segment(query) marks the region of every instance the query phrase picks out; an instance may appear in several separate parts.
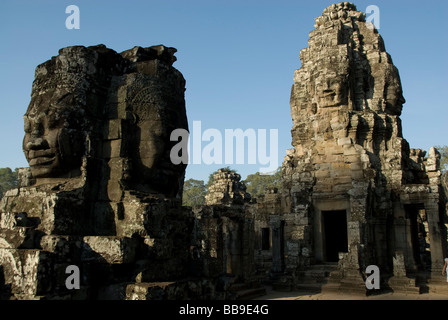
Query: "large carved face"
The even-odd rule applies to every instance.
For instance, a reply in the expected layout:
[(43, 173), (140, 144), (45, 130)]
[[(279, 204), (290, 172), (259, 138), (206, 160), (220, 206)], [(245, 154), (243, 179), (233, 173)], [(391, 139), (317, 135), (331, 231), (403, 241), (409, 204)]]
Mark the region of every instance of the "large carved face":
[(143, 171), (154, 167), (158, 158), (160, 158), (165, 147), (164, 138), (167, 134), (164, 121), (169, 120), (164, 118), (167, 101), (163, 98), (163, 92), (161, 87), (155, 83), (149, 82), (146, 87), (138, 91), (131, 101), (131, 110), (134, 120), (134, 135), (135, 139), (131, 142), (131, 153), (134, 159), (138, 159), (142, 167)]
[(347, 92), (346, 77), (327, 71), (320, 76), (317, 80), (315, 85), (316, 91), (315, 93), (317, 98), (318, 106), (322, 108), (343, 105), (347, 105), (348, 101), (347, 100), (348, 97)]
[(47, 105), (39, 95), (37, 99), (32, 99), (30, 106), (24, 117), (25, 135), (23, 141), (23, 148), (26, 158), (29, 163), (32, 174), (34, 178), (42, 178), (71, 177), (79, 175), (81, 165), (85, 139), (80, 122), (84, 121), (83, 112), (82, 108), (72, 104), (69, 98), (61, 99), (57, 105), (52, 105), (50, 101), (54, 101), (54, 96), (48, 101), (51, 105)]
[(405, 102), (405, 101), (399, 76), (398, 75), (398, 71), (396, 71), (396, 75), (390, 76), (389, 75), (388, 84), (385, 90), (386, 105), (385, 110), (387, 113), (395, 115), (400, 115), (402, 111), (402, 106)]
[(107, 67), (107, 63), (116, 64), (116, 53), (100, 45), (88, 48), (81, 46), (68, 47), (59, 50), (59, 55), (43, 63), (36, 68), (30, 103), (24, 117), (25, 125), (25, 136), (23, 142), (23, 149), (30, 166), (32, 177), (37, 178), (68, 178), (79, 176), (81, 172), (82, 159), (85, 149), (86, 135), (92, 125), (93, 117), (97, 117), (102, 107), (104, 73), (102, 68)]
[(131, 126), (132, 138), (129, 142), (129, 154), (132, 160), (132, 180), (140, 186), (149, 186), (153, 190), (167, 194), (176, 193), (178, 188), (176, 184), (182, 176), (186, 166), (180, 165), (175, 165), (171, 162), (170, 155), (171, 148), (175, 143), (170, 141), (170, 134), (175, 129), (187, 127), (183, 95), (183, 91), (175, 90), (173, 83), (160, 85), (160, 80), (144, 78), (140, 84), (144, 84), (144, 88), (138, 89), (130, 101), (130, 107), (133, 117), (133, 125)]

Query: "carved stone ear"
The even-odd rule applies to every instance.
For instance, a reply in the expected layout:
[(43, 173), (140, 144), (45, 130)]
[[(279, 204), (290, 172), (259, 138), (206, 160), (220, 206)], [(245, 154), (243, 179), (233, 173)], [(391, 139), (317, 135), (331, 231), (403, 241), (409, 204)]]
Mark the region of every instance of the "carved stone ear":
[(61, 160), (67, 163), (79, 163), (84, 151), (86, 146), (84, 142), (85, 142), (85, 138), (82, 133), (78, 132), (71, 132), (63, 127), (58, 135), (58, 139), (59, 153)]
[(58, 138), (58, 142), (61, 160), (64, 160), (73, 155), (72, 152), (71, 142), (70, 139), (70, 135), (67, 129), (63, 128), (59, 131)]

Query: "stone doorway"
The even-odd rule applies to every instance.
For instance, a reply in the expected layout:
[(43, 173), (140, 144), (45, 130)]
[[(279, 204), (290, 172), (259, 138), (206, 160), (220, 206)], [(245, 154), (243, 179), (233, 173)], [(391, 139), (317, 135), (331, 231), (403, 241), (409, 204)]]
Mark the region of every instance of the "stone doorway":
[(335, 211), (322, 211), (323, 228), (324, 262), (338, 262), (339, 258), (339, 252), (348, 252), (348, 244), (347, 221), (347, 215), (345, 210), (339, 210)]
[(429, 230), (427, 218), (425, 209), (423, 204), (418, 203), (416, 204), (410, 204), (404, 205), (406, 216), (410, 223), (410, 236), (412, 248), (412, 252), (414, 259), (415, 264), (418, 270), (431, 270), (431, 256), (430, 249)]

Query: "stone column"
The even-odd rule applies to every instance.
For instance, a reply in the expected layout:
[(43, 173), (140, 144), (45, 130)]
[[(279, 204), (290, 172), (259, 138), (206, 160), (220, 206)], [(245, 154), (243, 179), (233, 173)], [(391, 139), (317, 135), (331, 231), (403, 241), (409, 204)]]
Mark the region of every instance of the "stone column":
[(394, 244), (393, 252), (402, 252), (404, 255), (404, 263), (408, 272), (414, 272), (416, 269), (416, 265), (414, 259), (412, 248), (411, 237), (411, 230), (410, 223), (409, 219), (405, 219), (403, 216), (399, 218), (395, 218), (393, 223), (394, 233), (394, 241), (393, 246)]
[(283, 246), (284, 242), (283, 240), (284, 234), (284, 221), (280, 220), (280, 216), (270, 216), (270, 224), (272, 231), (272, 263), (271, 272), (274, 274), (283, 273), (285, 268), (284, 255), (284, 250)]
[(442, 245), (442, 241), (446, 241), (446, 235), (442, 236), (441, 232), (442, 228), (441, 229), (439, 217), (438, 199), (428, 199), (425, 203), (425, 208), (428, 222), (431, 256), (431, 279), (442, 277), (442, 270), (444, 263), (444, 246)]

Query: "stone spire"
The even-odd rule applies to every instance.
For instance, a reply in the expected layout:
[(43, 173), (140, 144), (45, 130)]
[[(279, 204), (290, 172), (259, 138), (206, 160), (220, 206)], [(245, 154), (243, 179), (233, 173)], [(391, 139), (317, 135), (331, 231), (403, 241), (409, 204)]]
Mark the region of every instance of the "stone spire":
[[(292, 152), (295, 159), (303, 159), (303, 164), (321, 162), (323, 154), (330, 153), (334, 161), (330, 162), (346, 161), (340, 155), (348, 155), (350, 151), (343, 152), (343, 148), (356, 148), (352, 155), (359, 155), (358, 171), (379, 165), (380, 155), (385, 159), (383, 169), (392, 171), (392, 167), (402, 169), (404, 165), (401, 152), (409, 148), (402, 136), (400, 115), (404, 101), (398, 69), (393, 64), (390, 55), (386, 52), (383, 40), (373, 25), (365, 22), (365, 14), (356, 10), (355, 5), (346, 2), (331, 5), (323, 11), (322, 16), (315, 18), (315, 29), (310, 33), (309, 46), (300, 52), (302, 67), (295, 71), (291, 97), (291, 113), (293, 121), (292, 142), (294, 149), (288, 152), (287, 159), (291, 159)], [(304, 172), (310, 172), (313, 168), (302, 166)], [(396, 173), (400, 185), (402, 178)], [(351, 185), (351, 181), (346, 182)]]
[(315, 29), (310, 33), (309, 46), (301, 51), (300, 56), (302, 63), (302, 68), (296, 71), (294, 78), (295, 85), (293, 92), (293, 118), (297, 119), (297, 114), (302, 109), (308, 109), (313, 113), (322, 108), (344, 106), (349, 110), (363, 111), (367, 110), (394, 115), (400, 115), (404, 100), (398, 70), (393, 64), (390, 56), (385, 50), (383, 39), (378, 33), (373, 24), (365, 22), (365, 14), (356, 10), (355, 5), (347, 2), (333, 4), (324, 10), (322, 16), (315, 19)]
[[(400, 224), (416, 225), (415, 216), (424, 207), (428, 221), (438, 221), (439, 211), (436, 203), (443, 203), (439, 179), (440, 171), (437, 167), (437, 151), (432, 149), (427, 160), (423, 159), (421, 151), (412, 151), (403, 136), (400, 117), (404, 101), (399, 73), (385, 47), (384, 41), (372, 23), (366, 23), (365, 15), (350, 3), (344, 2), (329, 6), (315, 21), (315, 29), (309, 33), (308, 47), (300, 51), (301, 68), (295, 71), (290, 103), (293, 126), (291, 131), (293, 149), (288, 150), (283, 165), (285, 216), (285, 237), (288, 244), (285, 253), (287, 270), (315, 263), (329, 261), (330, 254), (334, 255), (339, 264), (340, 277), (345, 277), (345, 284), (365, 290), (360, 271), (370, 264), (379, 266), (383, 272), (387, 272), (393, 257), (398, 257), (404, 253), (403, 266), (393, 265), (411, 272), (421, 267), (422, 263), (415, 253), (403, 239), (420, 236), (406, 233)], [(441, 259), (445, 240), (438, 231), (434, 231), (431, 240), (431, 262), (433, 266), (443, 265)], [(347, 236), (337, 238), (328, 232), (336, 226), (325, 225), (325, 219), (334, 219), (338, 211), (347, 215), (339, 220), (338, 233), (347, 232)], [(332, 253), (329, 249), (339, 238), (342, 246)], [(391, 229), (398, 235), (394, 243), (388, 238)], [(436, 222), (432, 230), (440, 230)]]
[(241, 205), (245, 203), (250, 201), (251, 198), (249, 193), (246, 192), (246, 188), (245, 184), (241, 181), (241, 176), (235, 172), (223, 169), (219, 169), (218, 172), (213, 175), (213, 183), (210, 187), (208, 192), (206, 196), (206, 205), (215, 205), (219, 204), (228, 205)]

